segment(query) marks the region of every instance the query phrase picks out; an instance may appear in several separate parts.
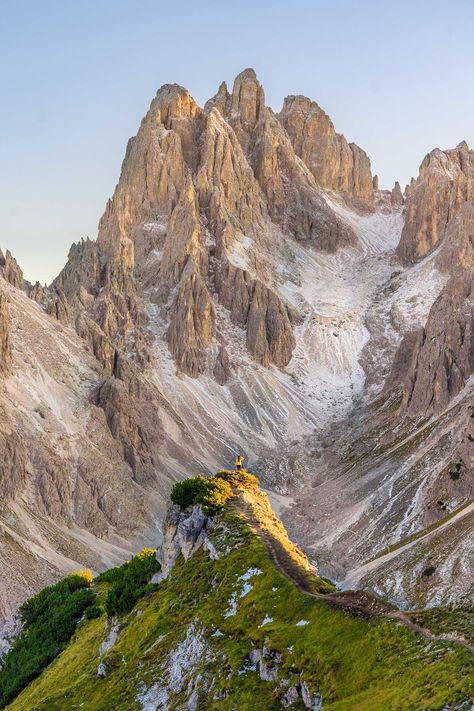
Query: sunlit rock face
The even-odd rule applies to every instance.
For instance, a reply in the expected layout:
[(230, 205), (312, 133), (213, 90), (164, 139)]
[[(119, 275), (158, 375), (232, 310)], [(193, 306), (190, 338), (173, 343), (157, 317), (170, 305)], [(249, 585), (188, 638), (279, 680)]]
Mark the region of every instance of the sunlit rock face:
[(278, 117), (289, 135), (295, 151), (312, 173), (318, 185), (335, 191), (367, 206), (373, 206), (374, 198), (374, 187), (369, 158), (363, 150), (353, 143), (348, 143), (344, 137), (336, 132), (329, 116), (313, 101), (303, 96), (289, 96), (285, 98), (283, 108)]

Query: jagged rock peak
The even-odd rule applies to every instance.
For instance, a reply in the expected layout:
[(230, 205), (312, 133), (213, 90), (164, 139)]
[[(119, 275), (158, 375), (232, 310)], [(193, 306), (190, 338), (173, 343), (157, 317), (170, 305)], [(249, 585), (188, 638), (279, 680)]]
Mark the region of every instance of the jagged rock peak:
[(405, 264), (413, 263), (427, 254), (438, 246), (444, 238), (448, 222), (457, 215), (463, 204), (474, 199), (474, 151), (470, 150), (466, 142), (462, 141), (456, 148), (447, 150), (435, 149), (426, 156), (421, 164), (418, 178), (411, 184), (407, 192), (407, 210), (405, 223), (398, 249), (399, 256)]
[(17, 288), (23, 288), (24, 282), (23, 273), (15, 258), (14, 258), (9, 250), (6, 250), (5, 255), (0, 248), (0, 273), (5, 279), (7, 281)]
[(400, 184), (397, 180), (390, 194), (391, 204), (395, 206), (398, 205), (403, 205), (404, 199), (401, 189)]
[(278, 117), (288, 134), (296, 154), (301, 158), (313, 175), (318, 185), (356, 199), (369, 206), (373, 206), (374, 186), (370, 162), (365, 152), (354, 143), (348, 143), (344, 136), (337, 133), (329, 116), (321, 109), (317, 103), (302, 95), (291, 95), (285, 98), (282, 110)]
[(177, 84), (166, 84), (158, 89), (157, 93), (150, 106), (150, 114), (155, 116), (155, 112), (159, 112), (158, 120), (167, 128), (172, 128), (173, 119), (180, 118), (191, 118), (203, 112), (189, 93), (187, 89)]
[(215, 108), (224, 116), (226, 113), (226, 108), (230, 95), (228, 91), (227, 85), (224, 80), (220, 85), (216, 95), (207, 101), (204, 108), (206, 112), (210, 113), (211, 109)]
[(256, 74), (253, 69), (249, 68), (243, 71), (235, 78), (231, 97), (230, 116), (239, 115), (242, 126), (246, 128), (253, 128), (258, 121), (265, 106), (265, 100), (264, 91), (262, 85), (258, 82)]

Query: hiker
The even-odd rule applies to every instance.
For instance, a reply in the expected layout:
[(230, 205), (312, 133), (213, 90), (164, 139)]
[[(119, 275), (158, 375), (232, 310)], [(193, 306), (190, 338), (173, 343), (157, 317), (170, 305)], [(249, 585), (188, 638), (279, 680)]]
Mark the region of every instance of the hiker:
[(244, 457), (241, 455), (239, 455), (236, 457), (235, 464), (237, 470), (241, 470), (244, 461)]

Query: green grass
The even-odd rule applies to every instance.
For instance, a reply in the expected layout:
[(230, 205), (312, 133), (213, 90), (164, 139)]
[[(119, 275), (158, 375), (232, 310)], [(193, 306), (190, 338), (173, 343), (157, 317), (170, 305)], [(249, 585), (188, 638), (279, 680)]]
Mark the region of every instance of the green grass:
[(474, 605), (467, 603), (458, 607), (449, 607), (430, 608), (407, 613), (411, 620), (435, 634), (440, 634), (455, 633), (474, 646)]
[[(368, 621), (351, 617), (299, 592), (270, 562), (260, 537), (230, 509), (217, 514), (213, 536), (214, 544), (221, 553), (220, 560), (212, 561), (202, 549), (186, 562), (180, 558), (171, 575), (157, 591), (148, 593), (122, 621), (117, 643), (101, 659), (98, 649), (109, 633), (105, 616), (82, 622), (69, 646), (9, 707), (9, 711), (67, 711), (83, 704), (87, 711), (138, 710), (137, 693), (153, 684), (165, 673), (167, 660), (192, 623), (201, 630), (209, 652), (187, 664), (185, 672), (194, 677), (201, 674), (198, 709), (232, 709), (261, 711), (281, 708), (280, 698), (285, 688), (278, 685), (283, 678), (291, 685), (304, 679), (314, 694), (317, 690), (323, 695), (324, 711), (438, 711), (448, 704), (461, 703), (474, 696), (474, 660), (468, 651), (452, 644), (427, 642), (405, 627), (388, 618)], [(243, 673), (250, 649), (265, 647), (282, 655), (275, 682), (262, 681), (254, 670)], [(238, 599), (236, 615), (225, 617), (233, 592), (240, 590), (238, 580), (250, 567), (263, 571), (250, 579), (252, 588), (246, 596)], [(170, 694), (169, 709), (185, 707), (188, 694), (186, 680), (182, 689)], [(109, 584), (103, 582), (97, 591), (100, 601), (106, 600)], [(108, 666), (105, 678), (96, 676), (100, 660)], [(267, 615), (274, 620), (268, 624), (260, 626)], [(304, 626), (295, 626), (300, 619), (309, 622)], [(212, 690), (204, 691), (202, 687), (212, 683)], [(214, 699), (218, 692), (226, 698)]]

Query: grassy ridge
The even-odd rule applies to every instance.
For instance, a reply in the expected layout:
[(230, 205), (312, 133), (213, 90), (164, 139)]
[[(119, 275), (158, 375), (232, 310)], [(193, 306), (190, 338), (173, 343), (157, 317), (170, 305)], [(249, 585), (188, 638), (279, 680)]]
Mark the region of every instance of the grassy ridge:
[[(199, 709), (279, 710), (285, 689), (305, 681), (311, 693), (321, 692), (325, 711), (439, 711), (449, 704), (460, 704), (474, 696), (474, 661), (468, 651), (450, 644), (427, 642), (410, 630), (389, 619), (363, 620), (347, 615), (299, 592), (271, 563), (260, 537), (232, 507), (217, 514), (212, 539), (221, 557), (213, 561), (202, 548), (187, 562), (180, 558), (171, 575), (157, 591), (148, 593), (120, 622), (121, 628), (116, 643), (101, 656), (98, 650), (111, 631), (105, 617), (82, 622), (67, 649), (9, 706), (10, 711), (67, 711), (85, 703), (88, 711), (139, 710), (145, 694), (159, 681), (168, 688), (168, 708), (177, 709), (188, 703), (190, 681), (198, 678)], [(201, 646), (192, 655), (192, 644), (181, 670), (182, 683), (169, 684), (172, 662), (176, 671), (178, 652), (190, 631)], [(267, 664), (276, 668), (274, 681), (263, 681), (252, 664), (248, 653), (265, 647)], [(110, 583), (102, 583), (97, 592), (105, 600)], [(99, 663), (106, 669), (104, 677), (96, 675)], [(244, 578), (250, 587), (244, 595)], [(302, 702), (292, 708), (303, 709)]]

